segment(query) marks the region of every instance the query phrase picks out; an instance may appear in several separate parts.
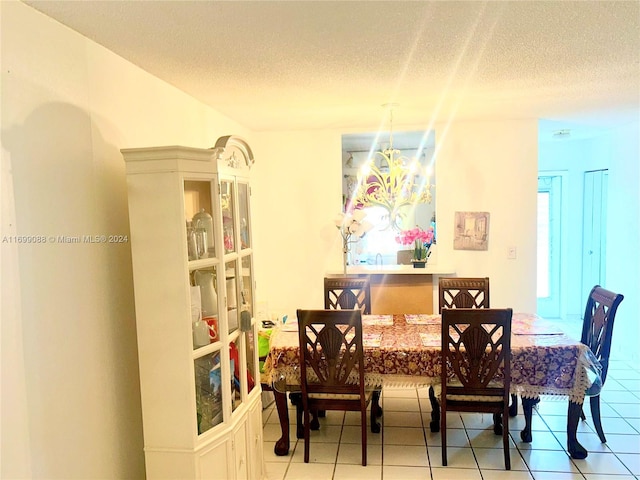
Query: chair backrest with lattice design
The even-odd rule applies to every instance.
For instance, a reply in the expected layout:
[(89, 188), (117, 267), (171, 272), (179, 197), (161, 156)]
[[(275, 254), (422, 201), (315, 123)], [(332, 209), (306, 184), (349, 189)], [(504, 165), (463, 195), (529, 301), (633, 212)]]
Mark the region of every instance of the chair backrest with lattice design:
[(610, 353), (613, 328), (614, 321), (618, 306), (624, 298), (622, 294), (616, 294), (597, 285), (591, 290), (588, 298), (584, 315), (581, 342), (589, 347), (602, 366), (601, 378), (603, 385), (606, 378)]
[(489, 278), (470, 278), (444, 277), (439, 279), (439, 312), (446, 308), (490, 308), (489, 295)]
[(509, 393), (510, 373), (510, 348), (512, 309), (445, 309), (442, 313), (442, 365), (447, 365), (446, 373), (449, 379), (454, 378), (453, 385), (451, 381), (446, 381), (443, 373), (442, 384), (443, 394), (484, 396), (500, 394), (506, 400)]
[(368, 278), (352, 277), (338, 277), (334, 278), (324, 278), (324, 308), (337, 310), (346, 309), (352, 309), (356, 308), (362, 311), (362, 314), (371, 314), (371, 304), (370, 283)]
[(300, 348), (301, 388), (303, 393), (364, 394), (364, 359), (362, 333), (362, 315), (360, 310), (297, 310)]

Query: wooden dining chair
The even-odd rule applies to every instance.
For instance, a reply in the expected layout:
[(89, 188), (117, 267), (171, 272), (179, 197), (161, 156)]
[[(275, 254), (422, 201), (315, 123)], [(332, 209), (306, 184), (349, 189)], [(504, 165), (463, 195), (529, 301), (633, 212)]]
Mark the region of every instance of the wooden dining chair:
[[(367, 466), (367, 408), (371, 400), (373, 392), (365, 388), (364, 371), (364, 351), (362, 329), (362, 314), (359, 309), (351, 310), (297, 310), (299, 330), (300, 364), (302, 404), (304, 419), (304, 462), (309, 463), (310, 437), (310, 411), (315, 410), (339, 410), (360, 412), (362, 455), (362, 465)], [(372, 426), (375, 422), (375, 415), (372, 409), (371, 418)]]
[[(369, 278), (363, 277), (324, 277), (324, 309), (350, 309), (357, 308), (361, 310), (363, 315), (367, 315), (371, 314), (371, 303), (370, 282)], [(381, 388), (377, 388), (374, 392), (372, 403), (376, 416), (379, 417), (383, 414), (379, 401), (381, 393)], [(315, 428), (316, 423), (312, 421), (312, 428)], [(324, 413), (320, 411), (320, 416)]]
[(509, 404), (510, 370), (510, 348), (512, 309), (444, 309), (442, 313), (442, 323), (441, 346), (442, 357), (440, 402), (441, 408), (441, 426), (442, 460), (443, 466), (447, 466), (447, 411), (494, 413), (494, 420), (499, 419), (503, 421), (502, 429), (505, 469), (510, 470), (508, 414)]
[(364, 315), (371, 314), (371, 304), (370, 283), (368, 278), (364, 277), (324, 277), (324, 309), (350, 309), (357, 308), (361, 310)]
[(442, 313), (443, 308), (490, 308), (489, 293), (489, 277), (478, 278), (443, 277), (439, 279), (439, 312)]
[[(600, 411), (600, 391), (605, 382), (608, 369), (614, 321), (618, 306), (624, 298), (622, 294), (616, 294), (597, 285), (591, 290), (587, 300), (582, 329), (581, 342), (588, 346), (602, 367), (600, 374), (601, 383), (594, 384), (586, 393), (590, 400), (590, 409), (596, 431), (602, 443), (606, 443), (606, 438), (602, 427)], [(584, 411), (580, 416), (585, 420)]]

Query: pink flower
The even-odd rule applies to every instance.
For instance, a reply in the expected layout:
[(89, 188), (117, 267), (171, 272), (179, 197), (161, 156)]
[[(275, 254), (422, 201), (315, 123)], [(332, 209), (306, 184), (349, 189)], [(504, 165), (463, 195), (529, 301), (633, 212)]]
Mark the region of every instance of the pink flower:
[(396, 237), (396, 242), (406, 245), (414, 244), (417, 240), (426, 246), (430, 246), (433, 242), (434, 238), (434, 232), (433, 227), (429, 227), (426, 231), (422, 230), (421, 228), (416, 226), (415, 228), (403, 231), (399, 233)]

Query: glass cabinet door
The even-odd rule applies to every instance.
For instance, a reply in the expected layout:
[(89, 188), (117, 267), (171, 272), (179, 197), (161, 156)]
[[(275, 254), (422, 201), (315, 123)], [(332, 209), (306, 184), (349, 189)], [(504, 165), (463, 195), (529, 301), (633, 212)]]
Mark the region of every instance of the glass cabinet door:
[(239, 221), (241, 245), (241, 249), (246, 249), (251, 247), (250, 240), (251, 242), (249, 214), (249, 185), (245, 183), (238, 183), (238, 197), (239, 217)]
[(218, 352), (204, 356), (194, 360), (196, 399), (197, 420), (198, 434), (202, 434), (223, 421), (222, 384), (220, 353)]
[(219, 314), (218, 310), (219, 306), (217, 291), (217, 269), (215, 265), (210, 267), (197, 269), (191, 272), (190, 278), (191, 310), (193, 338), (194, 349), (200, 348), (220, 340), (219, 329)]
[(242, 389), (239, 375), (241, 371), (243, 371), (240, 361), (240, 351), (241, 335), (237, 339), (229, 344), (231, 368), (230, 369), (232, 375), (231, 388), (231, 394), (232, 410), (234, 410), (242, 403)]
[(221, 203), (223, 226), (224, 252), (227, 253), (236, 251), (235, 242), (236, 237), (235, 233), (234, 198), (234, 183), (231, 181), (222, 180), (221, 183)]
[(231, 333), (238, 329), (239, 322), (238, 298), (236, 273), (238, 270), (237, 266), (238, 262), (236, 260), (225, 263), (225, 270), (226, 280), (225, 284), (226, 288), (226, 303), (228, 326), (228, 332)]
[(214, 223), (212, 214), (211, 187), (211, 181), (206, 181), (184, 180), (184, 203), (186, 227), (186, 241), (189, 261), (207, 258), (212, 258), (216, 257)]

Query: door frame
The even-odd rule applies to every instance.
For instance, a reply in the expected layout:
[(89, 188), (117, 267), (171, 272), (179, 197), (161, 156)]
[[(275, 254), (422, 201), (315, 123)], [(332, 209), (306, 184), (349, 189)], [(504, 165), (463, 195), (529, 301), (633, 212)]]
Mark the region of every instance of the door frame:
[(560, 199), (560, 235), (559, 262), (557, 275), (558, 295), (559, 295), (558, 304), (558, 310), (559, 318), (566, 318), (567, 313), (568, 295), (568, 290), (564, 284), (566, 279), (568, 279), (568, 270), (569, 266), (568, 255), (569, 236), (568, 221), (569, 182), (570, 174), (569, 170), (539, 170), (537, 173), (538, 177), (560, 177), (561, 186)]

